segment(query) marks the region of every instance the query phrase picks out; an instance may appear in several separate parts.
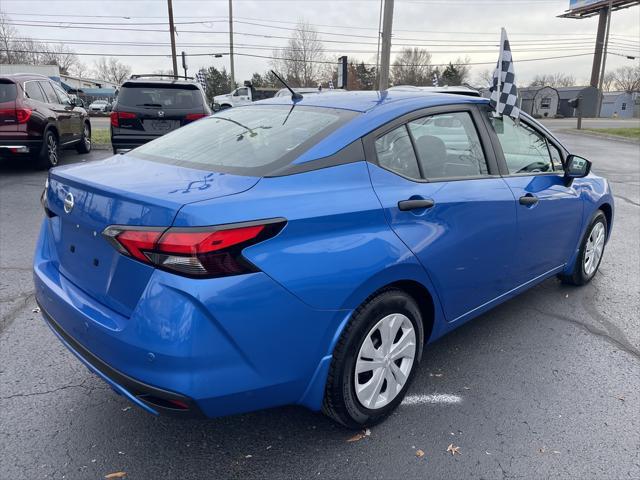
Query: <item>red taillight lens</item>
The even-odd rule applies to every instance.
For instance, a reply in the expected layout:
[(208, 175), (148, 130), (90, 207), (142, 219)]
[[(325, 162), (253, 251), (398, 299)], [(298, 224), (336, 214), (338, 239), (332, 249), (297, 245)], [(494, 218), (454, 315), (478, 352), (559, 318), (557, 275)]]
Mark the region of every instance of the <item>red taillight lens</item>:
[(29, 119), (32, 113), (32, 109), (26, 108), (12, 108), (8, 109), (0, 109), (0, 117), (4, 117), (6, 122), (11, 122), (14, 117), (17, 124), (22, 124), (26, 123)]
[(32, 110), (27, 108), (16, 108), (16, 115), (18, 123), (18, 124), (22, 124), (27, 122), (30, 117), (32, 113)]
[(207, 116), (207, 114), (201, 113), (190, 113), (192, 114), (188, 114), (185, 116), (185, 120), (190, 121), (199, 120), (197, 119), (203, 118)]
[(110, 117), (111, 125), (116, 128), (119, 127), (119, 120), (124, 119), (132, 119), (136, 118), (136, 114), (131, 112), (111, 112)]
[(125, 227), (115, 226), (107, 227), (103, 234), (117, 250), (138, 260), (172, 272), (194, 277), (216, 277), (241, 274), (256, 271), (255, 267), (242, 257), (242, 250), (248, 246), (258, 243), (274, 236), (281, 230), (285, 223), (284, 219), (276, 219), (268, 221), (248, 224), (240, 224), (218, 227), (196, 228), (172, 228), (166, 229), (150, 227)]

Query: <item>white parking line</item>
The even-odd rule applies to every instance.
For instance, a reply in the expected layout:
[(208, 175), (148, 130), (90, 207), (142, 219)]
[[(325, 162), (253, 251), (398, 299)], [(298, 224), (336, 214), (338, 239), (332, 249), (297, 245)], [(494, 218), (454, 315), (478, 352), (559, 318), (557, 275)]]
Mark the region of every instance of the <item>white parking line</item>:
[(433, 394), (431, 395), (409, 395), (402, 401), (402, 405), (411, 405), (434, 404), (456, 404), (462, 402), (462, 397), (457, 395), (445, 394)]

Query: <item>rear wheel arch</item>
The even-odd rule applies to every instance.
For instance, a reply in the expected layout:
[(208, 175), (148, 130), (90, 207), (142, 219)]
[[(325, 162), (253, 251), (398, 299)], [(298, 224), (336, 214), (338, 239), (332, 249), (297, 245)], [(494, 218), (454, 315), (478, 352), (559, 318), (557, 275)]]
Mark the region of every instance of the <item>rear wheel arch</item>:
[(424, 331), (424, 339), (427, 344), (433, 331), (435, 316), (435, 306), (432, 294), (423, 284), (414, 280), (401, 280), (388, 285), (381, 290), (393, 288), (401, 290), (405, 292), (412, 297), (417, 304), (420, 310)]

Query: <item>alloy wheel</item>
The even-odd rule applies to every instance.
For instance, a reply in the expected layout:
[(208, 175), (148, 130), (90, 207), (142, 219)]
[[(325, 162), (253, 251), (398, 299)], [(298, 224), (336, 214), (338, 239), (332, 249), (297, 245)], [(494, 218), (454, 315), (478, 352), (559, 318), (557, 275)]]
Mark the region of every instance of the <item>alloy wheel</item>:
[(91, 146), (91, 139), (89, 126), (85, 124), (83, 133), (83, 137), (85, 145), (89, 150)]
[(590, 276), (594, 273), (598, 266), (604, 249), (605, 239), (605, 228), (603, 222), (597, 222), (592, 228), (592, 229), (587, 240), (584, 257), (583, 264), (584, 271), (587, 276)]
[(414, 363), (416, 352), (416, 333), (412, 323), (406, 315), (395, 313), (386, 316), (379, 321), (367, 334), (356, 359), (354, 380), (356, 396), (358, 400), (365, 408), (376, 409), (384, 407), (396, 398), (406, 383)]
[(57, 143), (56, 139), (54, 135), (50, 134), (47, 138), (47, 152), (49, 163), (53, 166), (57, 165), (58, 161), (58, 150)]

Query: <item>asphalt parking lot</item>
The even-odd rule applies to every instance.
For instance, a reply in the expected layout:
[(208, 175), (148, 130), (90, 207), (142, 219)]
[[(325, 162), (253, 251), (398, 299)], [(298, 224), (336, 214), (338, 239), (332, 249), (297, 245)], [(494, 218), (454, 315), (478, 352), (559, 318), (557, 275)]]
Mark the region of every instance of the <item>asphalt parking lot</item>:
[[(99, 479), (113, 472), (127, 472), (127, 479), (312, 478), (393, 479), (451, 478), (498, 479), (640, 479), (640, 145), (563, 133), (560, 138), (575, 152), (593, 160), (594, 171), (610, 179), (616, 200), (615, 226), (599, 273), (591, 284), (581, 288), (563, 286), (553, 278), (464, 326), (427, 348), (421, 369), (409, 392), (409, 400), (388, 420), (357, 441), (348, 442), (353, 435), (322, 416), (295, 406), (206, 421), (156, 418), (132, 406), (86, 370), (56, 339), (34, 310), (30, 263), (42, 212), (39, 200), (46, 174), (14, 163), (0, 163), (0, 479)], [(68, 151), (62, 164), (108, 157), (109, 153), (102, 150), (83, 157)], [(459, 448), (459, 455), (446, 452), (450, 443)], [(549, 232), (548, 244), (553, 245), (553, 232)]]

